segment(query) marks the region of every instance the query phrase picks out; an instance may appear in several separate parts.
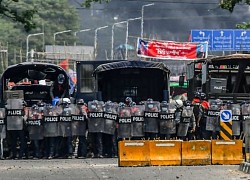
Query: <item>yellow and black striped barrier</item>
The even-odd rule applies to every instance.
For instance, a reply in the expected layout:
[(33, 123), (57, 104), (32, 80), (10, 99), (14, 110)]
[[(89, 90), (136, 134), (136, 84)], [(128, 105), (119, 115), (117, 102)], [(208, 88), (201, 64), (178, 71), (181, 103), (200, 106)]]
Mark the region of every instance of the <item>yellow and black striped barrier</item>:
[(232, 140), (233, 131), (232, 128), (232, 111), (230, 110), (221, 110), (220, 113), (220, 136), (222, 140)]

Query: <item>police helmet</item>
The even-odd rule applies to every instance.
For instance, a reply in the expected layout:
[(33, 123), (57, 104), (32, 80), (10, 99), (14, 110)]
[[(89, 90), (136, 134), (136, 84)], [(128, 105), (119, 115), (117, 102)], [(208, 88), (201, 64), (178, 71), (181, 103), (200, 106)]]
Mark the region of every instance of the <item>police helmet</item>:
[(58, 84), (63, 84), (64, 80), (65, 80), (65, 76), (63, 74), (59, 74), (57, 80), (58, 80)]
[(197, 90), (194, 94), (195, 99), (196, 98), (200, 98), (201, 93), (198, 91)]
[(215, 100), (217, 104), (218, 105), (223, 105), (223, 101), (221, 99), (217, 99)]
[(85, 103), (83, 99), (78, 99), (76, 103), (79, 105), (84, 105)]
[(63, 98), (62, 100), (62, 104), (71, 104), (71, 102), (69, 98)]
[(125, 106), (126, 105), (122, 102), (120, 102), (118, 106), (120, 107), (118, 108), (124, 108)]
[(153, 99), (152, 98), (148, 98), (147, 101), (148, 102), (153, 102)]
[(33, 104), (32, 107), (33, 110), (38, 110), (38, 106), (35, 104)]
[(132, 98), (130, 97), (126, 97), (125, 99), (125, 103), (128, 105), (132, 102)]
[(202, 100), (206, 100), (207, 98), (205, 93), (201, 93), (200, 96)]
[(45, 103), (41, 101), (40, 101), (37, 103), (38, 107), (44, 107), (45, 105)]
[(177, 108), (181, 108), (183, 105), (183, 104), (182, 100), (175, 100), (175, 104)]
[(169, 103), (166, 101), (162, 101), (161, 104), (163, 105), (167, 105)]
[(132, 106), (136, 106), (136, 103), (134, 102), (132, 102)]
[(192, 105), (191, 101), (187, 100), (185, 101), (184, 101), (183, 105), (186, 106), (191, 106)]

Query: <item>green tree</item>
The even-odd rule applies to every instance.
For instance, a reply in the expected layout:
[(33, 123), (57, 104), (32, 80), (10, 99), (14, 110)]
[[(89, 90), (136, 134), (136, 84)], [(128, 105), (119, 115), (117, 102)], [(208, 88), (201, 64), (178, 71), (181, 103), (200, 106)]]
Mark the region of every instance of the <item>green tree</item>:
[(14, 6), (20, 1), (18, 0), (0, 0), (0, 16), (4, 16), (6, 18), (10, 19), (15, 22), (22, 23), (26, 31), (30, 31), (31, 29), (35, 28), (35, 23), (33, 22), (33, 18), (34, 14), (38, 11), (33, 7), (32, 7), (29, 9), (24, 9), (21, 11), (17, 8)]
[(92, 2), (95, 2), (93, 3), (97, 2), (102, 3), (103, 2), (107, 2), (107, 3), (111, 1), (112, 0), (85, 0), (82, 4), (82, 6), (89, 8), (90, 7)]
[(250, 5), (250, 0), (221, 0), (220, 6), (221, 8), (229, 10), (231, 12), (233, 12), (235, 5), (241, 3), (245, 3), (249, 5)]
[[(246, 4), (250, 5), (250, 0), (221, 0), (220, 7), (223, 9), (229, 10), (232, 13), (234, 10), (236, 4), (242, 3), (246, 3)], [(250, 27), (250, 22), (241, 22), (243, 23), (236, 24), (236, 28), (241, 29), (249, 29)]]
[[(4, 15), (0, 16), (0, 35), (0, 46), (8, 46), (9, 58), (9, 64), (17, 63), (21, 61), (21, 57), (23, 61), (25, 60), (26, 44), (26, 39), (29, 34), (44, 32), (45, 44), (51, 45), (54, 44), (53, 35), (56, 32), (67, 30), (73, 30), (69, 33), (65, 33), (61, 34), (56, 37), (56, 45), (62, 45), (64, 44), (69, 45), (73, 45), (75, 39), (72, 32), (79, 30), (80, 23), (79, 22), (79, 16), (75, 7), (69, 5), (68, 0), (23, 0), (8, 5), (9, 8), (15, 8), (11, 6), (13, 6), (21, 12), (27, 9), (35, 8), (37, 10), (32, 19), (33, 23), (36, 24), (35, 28), (30, 29), (28, 33), (24, 28), (22, 23), (18, 23), (14, 21), (10, 21), (9, 18)], [(29, 37), (29, 50), (32, 48), (39, 52), (43, 52), (43, 36)], [(0, 57), (0, 63), (2, 60), (0, 55)], [(2, 72), (0, 69), (0, 73)]]

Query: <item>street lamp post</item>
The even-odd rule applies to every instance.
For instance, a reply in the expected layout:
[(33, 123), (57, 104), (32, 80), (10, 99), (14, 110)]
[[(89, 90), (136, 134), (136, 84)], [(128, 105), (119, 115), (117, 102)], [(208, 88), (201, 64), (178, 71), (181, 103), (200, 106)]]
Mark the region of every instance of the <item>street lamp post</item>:
[(54, 41), (53, 50), (54, 58), (56, 58), (55, 51), (56, 39), (56, 35), (69, 32), (73, 31), (71, 30), (65, 30), (63, 31), (56, 32), (52, 35), (54, 35), (53, 40)]
[(142, 6), (141, 15), (142, 13), (141, 18), (141, 38), (143, 38), (143, 31), (144, 17), (144, 7), (152, 6), (155, 4), (153, 3), (149, 4), (147, 4)]
[[(77, 33), (90, 31), (92, 29), (84, 29), (74, 32), (74, 33), (75, 39), (77, 35)], [(74, 46), (76, 46), (76, 40), (75, 41)]]
[(95, 35), (94, 39), (95, 37), (94, 42), (94, 57), (96, 60), (97, 54), (97, 34), (98, 30), (99, 30), (109, 27), (107, 26), (102, 26), (104, 27), (100, 27), (96, 29), (95, 30)]
[(129, 23), (126, 21), (123, 21), (115, 23), (112, 25), (112, 34), (111, 39), (112, 37), (111, 42), (111, 60), (115, 59), (114, 58), (114, 29), (115, 25), (121, 24), (124, 23)]
[(132, 21), (142, 19), (142, 17), (137, 17), (139, 18), (132, 18), (127, 20), (127, 24), (126, 37), (126, 44), (125, 42), (126, 48), (125, 46), (126, 49), (125, 58), (127, 61), (128, 57), (128, 36), (129, 32), (128, 34), (129, 27), (128, 29), (129, 26), (129, 22)]
[(32, 36), (34, 36), (43, 35), (44, 37), (44, 33), (37, 33), (33, 34), (29, 34), (26, 39), (26, 62), (28, 62), (29, 50), (29, 38)]
[(73, 30), (64, 30), (66, 31), (62, 31), (54, 33), (54, 40), (53, 38), (54, 42), (54, 46), (55, 45), (56, 39), (56, 35), (64, 33), (71, 32)]

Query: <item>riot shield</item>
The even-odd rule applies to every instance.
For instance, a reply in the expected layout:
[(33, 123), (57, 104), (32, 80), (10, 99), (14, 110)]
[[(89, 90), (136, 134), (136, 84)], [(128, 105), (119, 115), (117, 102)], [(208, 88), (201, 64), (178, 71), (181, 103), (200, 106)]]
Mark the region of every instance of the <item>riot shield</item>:
[(24, 113), (23, 106), (23, 100), (21, 99), (9, 99), (8, 98), (6, 107), (7, 111), (6, 113), (7, 123), (7, 130), (23, 130), (23, 117)]
[(219, 119), (220, 109), (219, 105), (218, 105), (216, 100), (209, 100), (210, 107), (209, 108), (207, 112), (206, 125), (206, 130), (209, 131), (213, 131), (213, 132), (221, 130), (220, 129), (220, 124)]
[(245, 127), (246, 120), (250, 120), (250, 105), (249, 103), (245, 103), (241, 105), (241, 109), (242, 119), (241, 117), (242, 121), (242, 130), (244, 133), (249, 132), (245, 129), (246, 125)]
[(136, 105), (131, 107), (131, 118), (132, 122), (131, 131), (131, 136), (134, 137), (144, 137), (144, 115), (143, 117), (144, 113), (145, 107), (144, 105)]
[(5, 108), (0, 108), (0, 139), (5, 139), (6, 137), (6, 129), (5, 114)]
[(104, 112), (103, 116), (104, 120), (104, 133), (113, 135), (115, 132), (117, 121), (118, 116), (117, 112), (117, 108), (114, 103), (108, 102), (106, 104), (105, 102), (104, 108)]
[(176, 133), (176, 129), (175, 112), (176, 108), (174, 104), (168, 103), (170, 104), (162, 104), (161, 102), (161, 109), (159, 117), (160, 123), (159, 122), (160, 128), (160, 134), (174, 134)]
[(43, 137), (43, 116), (42, 111), (41, 113), (37, 107), (37, 109), (30, 107), (28, 107), (27, 110), (27, 118), (26, 122), (30, 140), (39, 140), (43, 139), (44, 135)]
[(88, 102), (88, 107), (89, 111), (88, 116), (88, 131), (92, 133), (104, 132), (104, 123), (103, 112), (104, 102), (102, 101), (97, 101), (96, 100)]
[(59, 113), (60, 111), (59, 115), (58, 130), (58, 136), (65, 137), (67, 137), (72, 136), (71, 125), (72, 118), (71, 113), (71, 108), (68, 104), (66, 105), (67, 104), (63, 104), (59, 106)]
[(119, 116), (118, 117), (118, 138), (124, 139), (125, 138), (131, 138), (131, 107), (123, 107), (118, 109)]
[(177, 133), (177, 136), (184, 137), (187, 135), (188, 129), (190, 125), (190, 121), (192, 116), (193, 116), (193, 107), (189, 106), (184, 106), (181, 113), (181, 118)]
[(58, 135), (58, 127), (59, 115), (58, 117), (59, 111), (57, 106), (47, 105), (44, 110), (44, 136), (47, 137), (57, 137)]
[(240, 136), (241, 132), (241, 123), (240, 119), (241, 113), (241, 109), (240, 104), (233, 104), (231, 105), (232, 115), (232, 126), (233, 136)]
[(159, 127), (158, 122), (160, 107), (160, 103), (156, 101), (152, 101), (154, 102), (146, 102), (145, 106), (144, 117), (144, 122), (145, 127), (144, 132), (151, 133), (158, 133), (159, 131)]
[(72, 120), (71, 124), (72, 132), (72, 136), (84, 136), (86, 133), (86, 128), (87, 114), (86, 110), (85, 105), (71, 105), (72, 113)]

